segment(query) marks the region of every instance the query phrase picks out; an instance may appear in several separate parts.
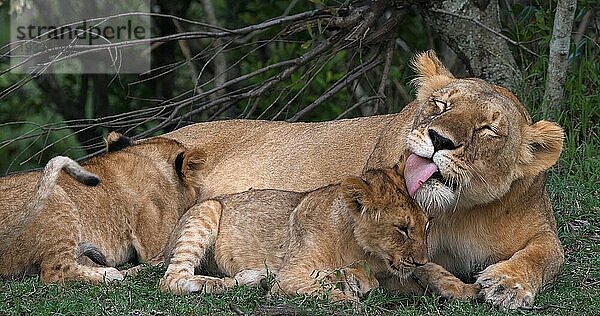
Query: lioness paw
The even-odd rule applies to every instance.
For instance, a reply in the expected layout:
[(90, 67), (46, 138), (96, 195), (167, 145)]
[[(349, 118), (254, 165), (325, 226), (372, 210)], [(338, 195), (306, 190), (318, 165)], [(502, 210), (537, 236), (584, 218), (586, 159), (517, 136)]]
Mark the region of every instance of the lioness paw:
[(508, 309), (516, 309), (522, 307), (527, 307), (532, 305), (534, 300), (534, 293), (525, 281), (516, 276), (510, 276), (506, 273), (502, 273), (501, 269), (494, 265), (484, 270), (477, 279), (476, 284), (482, 287), (479, 293), (480, 297), (493, 304)]

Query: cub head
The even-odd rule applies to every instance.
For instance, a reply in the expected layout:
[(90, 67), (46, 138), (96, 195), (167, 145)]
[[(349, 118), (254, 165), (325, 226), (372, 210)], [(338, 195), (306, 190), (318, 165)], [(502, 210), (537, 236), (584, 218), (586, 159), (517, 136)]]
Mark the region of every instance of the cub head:
[(120, 159), (133, 160), (134, 169), (131, 172), (145, 178), (140, 180), (146, 182), (150, 186), (156, 183), (169, 183), (180, 195), (180, 200), (194, 202), (202, 187), (202, 173), (205, 169), (207, 158), (206, 153), (199, 149), (189, 150), (176, 140), (162, 137), (158, 137), (136, 141), (113, 131), (106, 138), (107, 152), (122, 156), (116, 158), (117, 164)]
[(417, 56), (412, 64), (419, 75), (415, 80), (417, 85), (416, 112), (411, 130), (407, 139), (407, 148), (411, 152), (406, 162), (405, 178), (409, 194), (427, 211), (445, 211), (457, 208), (464, 209), (498, 200), (507, 194), (515, 182), (521, 180), (530, 181), (556, 163), (562, 150), (564, 133), (559, 126), (546, 120), (533, 123), (525, 108), (513, 94), (506, 89), (475, 78), (457, 79), (445, 68), (431, 50)]
[(408, 195), (406, 190), (402, 173), (402, 167), (397, 166), (387, 169), (379, 169), (367, 171), (362, 178), (356, 177), (349, 177), (342, 184), (342, 194), (344, 202), (354, 224), (353, 228), (355, 237), (359, 245), (365, 250), (382, 259), (387, 265), (390, 271), (400, 277), (405, 277), (411, 273), (416, 266), (424, 265), (428, 260), (426, 238), (428, 227), (428, 217)]

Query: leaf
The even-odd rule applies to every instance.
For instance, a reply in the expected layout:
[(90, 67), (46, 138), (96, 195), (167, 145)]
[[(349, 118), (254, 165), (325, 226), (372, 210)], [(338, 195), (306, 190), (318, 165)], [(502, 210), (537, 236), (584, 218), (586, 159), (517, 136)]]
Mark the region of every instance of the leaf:
[(312, 45), (312, 40), (309, 40), (305, 42), (301, 45), (301, 48), (307, 50), (305, 49), (309, 49)]
[(309, 1), (318, 5), (324, 5), (324, 0), (309, 0)]
[(319, 34), (322, 34), (323, 32), (322, 26), (322, 22), (321, 19), (317, 19), (317, 23)]

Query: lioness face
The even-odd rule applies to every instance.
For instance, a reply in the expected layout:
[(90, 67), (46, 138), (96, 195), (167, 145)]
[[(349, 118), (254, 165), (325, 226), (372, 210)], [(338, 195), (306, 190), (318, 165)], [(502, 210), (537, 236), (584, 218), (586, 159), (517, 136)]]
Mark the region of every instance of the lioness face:
[(407, 148), (411, 153), (406, 162), (405, 178), (409, 194), (425, 209), (431, 211), (459, 208), (464, 209), (498, 200), (506, 194), (516, 180), (529, 176), (535, 176), (555, 163), (562, 148), (562, 130), (555, 124), (543, 121), (533, 124), (524, 107), (512, 93), (505, 89), (478, 79), (455, 79), (433, 53), (429, 52), (416, 57), (415, 66), (422, 77), (417, 78), (419, 85), (417, 100), (419, 108), (407, 140)]
[(395, 169), (376, 170), (368, 171), (364, 179), (352, 177), (343, 182), (343, 189), (345, 202), (354, 220), (354, 234), (358, 243), (362, 248), (383, 260), (391, 272), (402, 278), (410, 274), (416, 266), (424, 265), (428, 261), (426, 239), (428, 227), (428, 216), (407, 196), (400, 170)]

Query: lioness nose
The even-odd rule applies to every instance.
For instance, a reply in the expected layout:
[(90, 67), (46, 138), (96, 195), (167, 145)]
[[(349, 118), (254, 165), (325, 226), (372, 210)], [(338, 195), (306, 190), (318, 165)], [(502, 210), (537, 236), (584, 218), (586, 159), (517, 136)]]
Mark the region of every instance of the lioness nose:
[(443, 150), (449, 150), (457, 148), (457, 147), (452, 140), (441, 135), (436, 131), (433, 129), (429, 129), (428, 132), (429, 135), (434, 147), (434, 151)]

